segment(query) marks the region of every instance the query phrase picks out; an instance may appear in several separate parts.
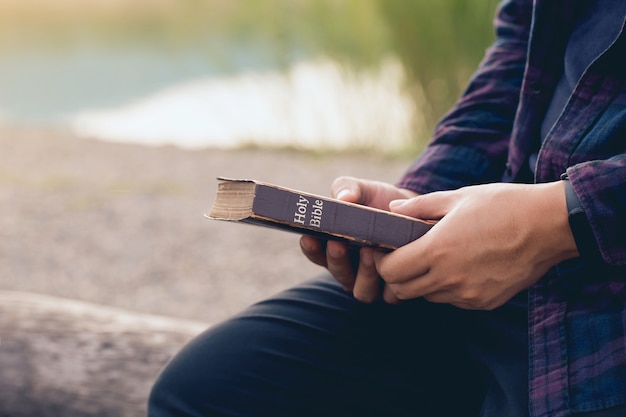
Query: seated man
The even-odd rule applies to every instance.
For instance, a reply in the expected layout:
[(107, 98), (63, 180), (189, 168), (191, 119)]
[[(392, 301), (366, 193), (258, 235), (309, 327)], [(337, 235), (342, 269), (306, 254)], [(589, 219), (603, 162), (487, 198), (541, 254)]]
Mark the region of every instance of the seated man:
[(396, 185), (343, 177), (333, 183), (333, 195), (345, 200), (439, 222), (425, 236), (389, 254), (365, 248), (355, 253), (341, 243), (302, 237), (302, 251), (312, 261), (327, 268), (329, 273), (260, 303), (197, 337), (170, 362), (155, 384), (149, 404), (149, 416), (255, 416), (259, 417), (402, 416), (582, 416), (626, 416), (626, 93), (626, 37), (623, 33), (626, 2), (618, 0), (506, 0), (501, 3), (495, 23), (497, 37), (458, 103), (440, 122), (428, 147)]

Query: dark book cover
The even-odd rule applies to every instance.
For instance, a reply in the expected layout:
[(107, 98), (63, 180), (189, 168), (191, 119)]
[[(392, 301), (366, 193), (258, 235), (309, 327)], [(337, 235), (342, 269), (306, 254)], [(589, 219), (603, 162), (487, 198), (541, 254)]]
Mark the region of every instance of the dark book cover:
[(217, 199), (208, 217), (223, 220), (230, 220), (272, 227), (299, 233), (340, 240), (357, 245), (374, 246), (389, 249), (394, 249), (404, 245), (420, 237), (432, 227), (433, 223), (372, 208), (257, 181), (220, 179)]

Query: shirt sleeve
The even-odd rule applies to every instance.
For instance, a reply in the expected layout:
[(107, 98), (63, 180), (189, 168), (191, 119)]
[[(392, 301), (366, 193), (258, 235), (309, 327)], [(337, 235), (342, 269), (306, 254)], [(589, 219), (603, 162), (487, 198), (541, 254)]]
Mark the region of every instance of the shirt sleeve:
[(467, 185), (498, 181), (504, 172), (510, 136), (519, 99), (521, 85), (526, 63), (526, 56), (532, 16), (532, 0), (510, 0), (501, 2), (494, 23), (496, 39), (490, 47), (466, 89), (455, 105), (442, 119), (436, 127), (431, 141), (425, 150), (411, 166), (397, 184), (401, 188), (410, 189), (419, 193), (453, 189)]
[(568, 168), (567, 174), (585, 212), (604, 261), (611, 265), (626, 266), (626, 225), (624, 217), (626, 210), (626, 154), (620, 154), (605, 160), (597, 160), (580, 163)]

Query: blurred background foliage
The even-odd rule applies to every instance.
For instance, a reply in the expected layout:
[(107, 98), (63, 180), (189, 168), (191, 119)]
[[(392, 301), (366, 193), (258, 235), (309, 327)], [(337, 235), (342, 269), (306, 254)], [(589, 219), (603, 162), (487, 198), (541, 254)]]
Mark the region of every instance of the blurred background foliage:
[(329, 57), (347, 66), (359, 68), (374, 67), (387, 57), (395, 56), (403, 63), (407, 77), (407, 86), (425, 122), (415, 134), (416, 141), (424, 141), (436, 121), (455, 100), (493, 38), (492, 22), (498, 0), (64, 0), (0, 0), (0, 60), (23, 50), (45, 51), (51, 54), (60, 54), (88, 44), (120, 49), (139, 48), (160, 53), (167, 59), (175, 60), (182, 51), (190, 52), (224, 73), (253, 69), (283, 68), (295, 62), (317, 56)]
[(492, 23), (498, 1), (488, 0), (418, 0), (414, 1), (396, 0), (378, 0), (378, 4), (391, 34), (394, 52), (399, 56), (408, 74), (408, 87), (423, 113), (427, 130), (432, 130), (434, 124), (454, 102), (460, 94), (494, 36)]

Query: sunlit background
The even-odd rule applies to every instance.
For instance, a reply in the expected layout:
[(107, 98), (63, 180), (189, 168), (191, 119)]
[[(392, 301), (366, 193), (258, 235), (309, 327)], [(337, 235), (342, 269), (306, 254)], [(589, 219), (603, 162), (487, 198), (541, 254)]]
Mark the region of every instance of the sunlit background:
[(217, 176), (252, 178), (326, 195), (335, 176), (349, 175), (394, 183), (427, 141), (435, 123), (456, 99), (493, 38), (492, 25), (497, 0), (0, 0), (0, 290), (34, 292), (151, 313), (215, 322), (260, 299), (322, 271), (301, 255), (296, 235), (206, 220), (203, 216), (214, 198)]
[(456, 99), (493, 38), (494, 0), (0, 0), (0, 290), (39, 293), (132, 310), (214, 323), (257, 301), (322, 271), (301, 255), (296, 235), (203, 219), (214, 197), (217, 176), (253, 178), (328, 196), (331, 181), (342, 174), (394, 183), (427, 141), (435, 123)]
[(496, 0), (33, 0), (0, 0), (0, 125), (39, 126), (65, 126), (81, 137), (151, 145), (170, 144), (193, 149), (212, 147), (228, 148), (251, 145), (323, 149), (353, 147), (394, 151), (422, 147), (435, 122), (455, 99), (493, 36), (491, 26)]

